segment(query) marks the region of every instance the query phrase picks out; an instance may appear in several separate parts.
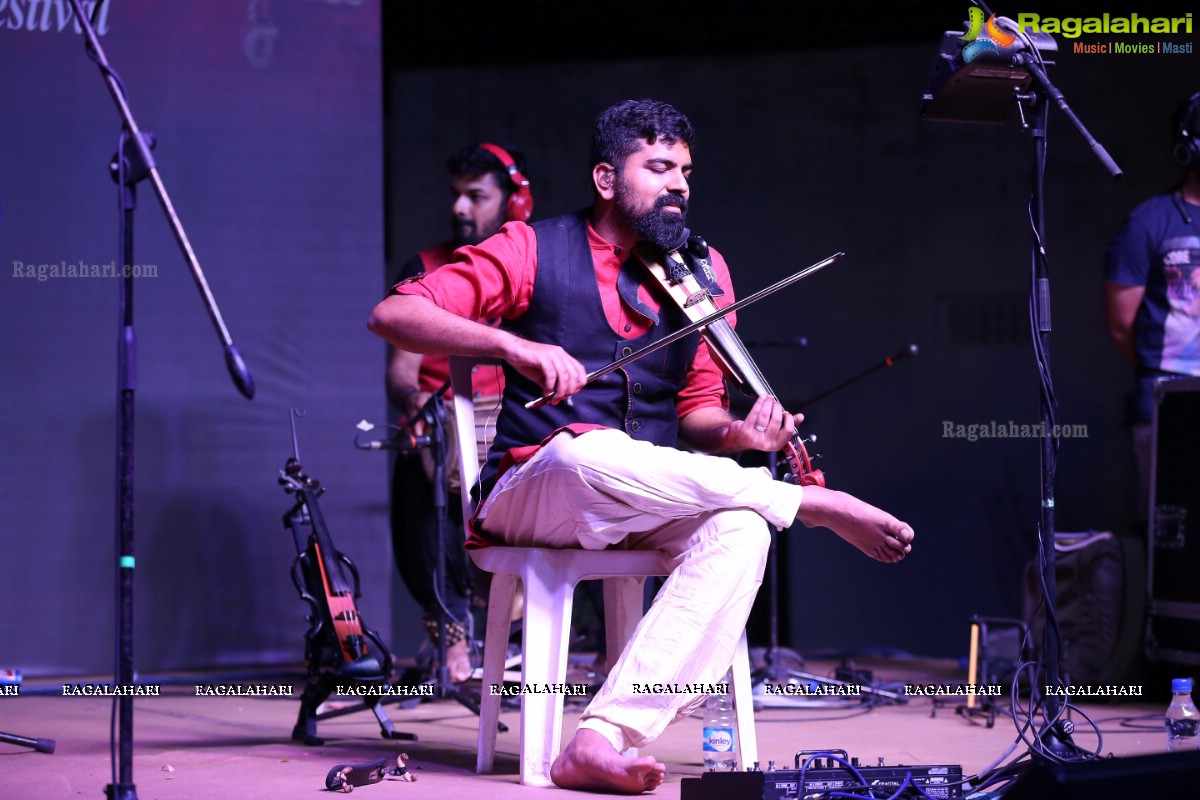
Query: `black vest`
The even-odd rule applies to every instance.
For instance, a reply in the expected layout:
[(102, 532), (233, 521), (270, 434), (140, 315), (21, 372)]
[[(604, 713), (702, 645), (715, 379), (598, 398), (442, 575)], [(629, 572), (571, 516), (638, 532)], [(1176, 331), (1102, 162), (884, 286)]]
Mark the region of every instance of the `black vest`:
[[(692, 334), (593, 382), (567, 402), (529, 410), (524, 404), (542, 395), (540, 388), (505, 363), (505, 390), (495, 438), (481, 476), (485, 495), (493, 484), (501, 458), (510, 448), (540, 443), (556, 429), (575, 423), (598, 424), (625, 431), (633, 438), (667, 446), (675, 445), (678, 423), (674, 397), (685, 385), (687, 372), (698, 348), (699, 334)], [(588, 239), (586, 213), (578, 212), (534, 223), (538, 251), (537, 270), (530, 307), (521, 317), (501, 323), (504, 328), (530, 341), (560, 345), (590, 372), (662, 338), (687, 323), (682, 311), (668, 301), (660, 310), (660, 321), (640, 337), (626, 340), (613, 331), (604, 312)]]

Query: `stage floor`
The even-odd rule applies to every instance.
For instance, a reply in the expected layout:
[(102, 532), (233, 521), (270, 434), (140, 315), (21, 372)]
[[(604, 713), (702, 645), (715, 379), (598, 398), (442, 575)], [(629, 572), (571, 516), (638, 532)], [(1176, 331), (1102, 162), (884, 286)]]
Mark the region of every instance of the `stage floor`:
[[(369, 710), (321, 722), (317, 731), (329, 741), (322, 747), (308, 747), (289, 739), (299, 705), (295, 697), (197, 697), (195, 686), (218, 678), (195, 674), (185, 684), (164, 683), (161, 696), (135, 699), (133, 781), (140, 800), (272, 800), (312, 796), (324, 790), (325, 775), (336, 764), (365, 762), (407, 751), (416, 783), (391, 780), (355, 789), (361, 798), (526, 798), (540, 789), (519, 786), (517, 712), (504, 711), (501, 718), (511, 729), (498, 737), (497, 774), (474, 774), (477, 718), (454, 700), (425, 701), (413, 709), (386, 706), (397, 730), (418, 735), (418, 741), (384, 741)], [(956, 713), (953, 707), (937, 708), (928, 697), (912, 697), (909, 702), (871, 708), (764, 708), (755, 713), (760, 759), (788, 767), (798, 749), (843, 749), (864, 764), (959, 764), (965, 775), (976, 773), (999, 758), (1018, 736), (1010, 716), (998, 715), (994, 727)], [(61, 695), (62, 680), (27, 680), (19, 697), (0, 697), (0, 732), (57, 741), (53, 755), (0, 743), (0, 798), (70, 799), (99, 797), (112, 780), (109, 731), (112, 699)], [(1162, 752), (1165, 738), (1160, 719), (1166, 704), (1144, 699), (1134, 702), (1079, 704), (1103, 731), (1102, 753), (1125, 756)], [(672, 727), (647, 751), (667, 765), (668, 779), (654, 796), (671, 800), (680, 796), (680, 779), (701, 775), (699, 752), (701, 719), (695, 716)], [(885, 675), (923, 685), (957, 677), (954, 665), (941, 662), (903, 659), (860, 665)], [(1095, 750), (1098, 741), (1077, 716), (1076, 745)], [(805, 669), (816, 674), (831, 674), (832, 665), (810, 662)], [(573, 732), (580, 708), (568, 708), (565, 731)], [(259, 683), (302, 683), (298, 670), (294, 677), (262, 679)]]

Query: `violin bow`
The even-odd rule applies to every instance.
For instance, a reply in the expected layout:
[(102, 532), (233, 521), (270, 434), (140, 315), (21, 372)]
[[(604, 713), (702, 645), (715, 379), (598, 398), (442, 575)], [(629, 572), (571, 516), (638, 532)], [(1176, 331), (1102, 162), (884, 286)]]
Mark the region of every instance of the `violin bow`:
[[(754, 303), (830, 265), (844, 256), (845, 252), (838, 252), (826, 258), (717, 311), (693, 322), (652, 343), (591, 372), (586, 375), (585, 383), (589, 383), (704, 328), (712, 323)], [(525, 407), (529, 409), (539, 408), (551, 400), (552, 395), (546, 395), (526, 403)]]

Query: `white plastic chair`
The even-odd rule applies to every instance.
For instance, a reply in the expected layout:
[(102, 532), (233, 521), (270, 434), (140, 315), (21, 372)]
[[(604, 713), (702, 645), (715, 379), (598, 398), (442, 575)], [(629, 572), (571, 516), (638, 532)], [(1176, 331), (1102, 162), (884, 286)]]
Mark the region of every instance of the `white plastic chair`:
[[(522, 638), (522, 686), (565, 683), (574, 586), (583, 579), (603, 579), (603, 587), (607, 653), (613, 660), (621, 653), (643, 614), (643, 590), (646, 577), (666, 575), (670, 573), (659, 551), (624, 551), (493, 546), (469, 551), (476, 566), (493, 574), (489, 598), (484, 653), (476, 772), (492, 772), (502, 697), (490, 695), (489, 687), (503, 684), (504, 663), (510, 630), (510, 611), (518, 580), (524, 587)], [(550, 766), (560, 752), (564, 694), (560, 693), (521, 694), (520, 743), (520, 783), (528, 785), (551, 786)], [(469, 520), (473, 511), (468, 489), (475, 483), (479, 469), (471, 375), (475, 364), (499, 362), (492, 360), (454, 357), (450, 359), (464, 520)], [(741, 769), (752, 765), (758, 760), (747, 644), (744, 631), (734, 655), (732, 678), (737, 725), (738, 762)], [(624, 754), (636, 758), (636, 748)]]

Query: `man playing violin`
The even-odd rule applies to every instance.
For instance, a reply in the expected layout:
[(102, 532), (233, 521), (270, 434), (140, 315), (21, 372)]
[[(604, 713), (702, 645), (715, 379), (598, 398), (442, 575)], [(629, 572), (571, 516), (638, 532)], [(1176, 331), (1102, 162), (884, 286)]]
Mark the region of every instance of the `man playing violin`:
[[(802, 416), (787, 413), (773, 396), (758, 397), (744, 420), (730, 415), (722, 374), (698, 334), (680, 340), (589, 384), (588, 373), (685, 325), (683, 313), (630, 254), (640, 242), (668, 250), (682, 241), (690, 192), (692, 125), (686, 117), (665, 102), (625, 101), (605, 110), (595, 122), (591, 156), (594, 205), (586, 211), (528, 225), (509, 223), (484, 243), (459, 250), (453, 262), (422, 279), (399, 286), (373, 310), (370, 330), (409, 351), (498, 357), (505, 362), (506, 388), (495, 444), (484, 469), (475, 545), (659, 549), (672, 559), (673, 571), (552, 768), (553, 781), (565, 788), (640, 793), (661, 785), (666, 769), (650, 755), (632, 760), (619, 754), (627, 748), (644, 746), (704, 702), (704, 695), (634, 695), (638, 683), (716, 683), (729, 667), (763, 575), (772, 525), (786, 529), (795, 521), (827, 528), (877, 561), (897, 563), (910, 551), (914, 531), (892, 515), (839, 491), (774, 481), (764, 469), (745, 468), (723, 455), (745, 450), (778, 451), (790, 442)], [(722, 307), (733, 301), (727, 266), (714, 250), (711, 264)], [(545, 396), (551, 401), (531, 410), (526, 401)], [(502, 317), (498, 329), (474, 321)], [(698, 452), (676, 449), (677, 439)]]

